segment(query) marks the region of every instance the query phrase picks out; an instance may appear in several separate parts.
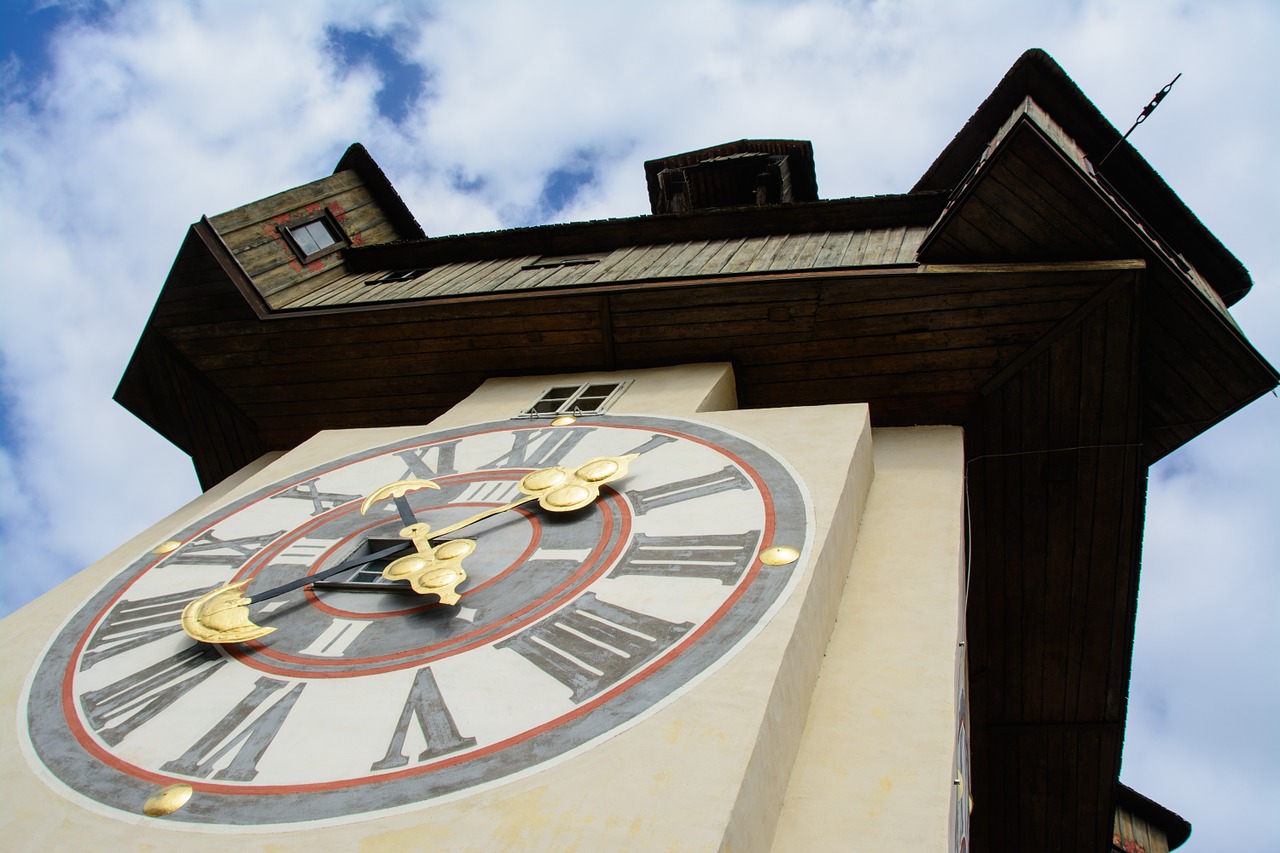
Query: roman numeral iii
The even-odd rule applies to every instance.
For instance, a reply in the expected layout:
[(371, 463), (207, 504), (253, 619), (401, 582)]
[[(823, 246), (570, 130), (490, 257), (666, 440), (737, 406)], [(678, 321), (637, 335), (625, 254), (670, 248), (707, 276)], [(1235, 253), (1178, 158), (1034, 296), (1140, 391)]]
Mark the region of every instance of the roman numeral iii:
[(599, 600), (594, 593), (586, 592), (567, 607), (522, 632), (496, 644), (494, 648), (510, 648), (571, 689), (573, 702), (579, 703), (627, 677), (672, 646), (694, 626), (692, 622), (674, 623)]

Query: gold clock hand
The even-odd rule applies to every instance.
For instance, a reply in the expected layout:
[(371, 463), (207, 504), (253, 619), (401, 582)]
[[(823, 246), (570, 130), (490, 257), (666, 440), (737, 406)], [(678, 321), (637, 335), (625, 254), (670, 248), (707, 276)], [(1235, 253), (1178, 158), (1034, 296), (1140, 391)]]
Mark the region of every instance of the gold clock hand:
[[(411, 542), (400, 543), (372, 554), (353, 557), (321, 573), (300, 578), (250, 597), (243, 592), (248, 580), (225, 585), (193, 600), (183, 610), (181, 623), (185, 632), (198, 641), (224, 644), (255, 639), (275, 631), (275, 627), (255, 625), (249, 617), (248, 604), (261, 602), (328, 578), (350, 569), (410, 549)], [(380, 487), (366, 497), (360, 509), (362, 515), (375, 503), (388, 497), (393, 499), (405, 528), (401, 531), (405, 538), (414, 538), (407, 533), (418, 524), (405, 496), (409, 492), (425, 488), (440, 489), (433, 481), (421, 479), (400, 480)], [(412, 544), (421, 547), (415, 538)], [(414, 589), (423, 592), (417, 584)]]
[(408, 580), (414, 591), (420, 594), (436, 594), (442, 604), (451, 605), (457, 603), (460, 597), (455, 588), (467, 578), (461, 561), (475, 551), (476, 541), (469, 539), (451, 540), (432, 547), (429, 541), (430, 529), (427, 524), (414, 524), (402, 530), (401, 535), (411, 539), (418, 553), (401, 557), (383, 568), (383, 577), (389, 580)]
[(412, 479), (399, 481), (380, 487), (365, 498), (360, 510), (362, 516), (375, 503), (388, 497), (393, 499), (403, 524), (408, 527), (418, 522), (404, 496), (409, 492), (424, 488), (439, 489), (439, 485), (432, 481), (423, 479)]
[(571, 471), (558, 466), (539, 469), (524, 476), (517, 486), (527, 497), (482, 512), (434, 531), (426, 523), (416, 523), (403, 529), (400, 535), (413, 541), (418, 553), (403, 557), (384, 567), (383, 577), (390, 580), (407, 579), (416, 592), (437, 594), (442, 604), (455, 604), (460, 597), (455, 588), (467, 578), (460, 561), (475, 550), (476, 541), (468, 539), (453, 540), (432, 546), (430, 541), (535, 500), (545, 509), (554, 512), (567, 512), (585, 507), (598, 497), (600, 486), (625, 475), (634, 454), (621, 457), (600, 457), (589, 461)]
[(538, 495), (529, 495), (505, 505), (490, 509), (435, 531), (431, 531), (427, 525), (422, 525), (428, 528), (429, 536), (426, 538), (437, 538), (457, 531), (485, 519), (520, 506), (537, 499)]
[(519, 488), (526, 496), (502, 506), (490, 509), (430, 533), (428, 538), (437, 538), (464, 528), (482, 520), (536, 500), (543, 509), (554, 512), (565, 512), (580, 509), (588, 505), (598, 497), (600, 486), (626, 475), (630, 461), (636, 458), (637, 453), (619, 457), (597, 457), (571, 470), (557, 466), (539, 469), (524, 476), (519, 483)]

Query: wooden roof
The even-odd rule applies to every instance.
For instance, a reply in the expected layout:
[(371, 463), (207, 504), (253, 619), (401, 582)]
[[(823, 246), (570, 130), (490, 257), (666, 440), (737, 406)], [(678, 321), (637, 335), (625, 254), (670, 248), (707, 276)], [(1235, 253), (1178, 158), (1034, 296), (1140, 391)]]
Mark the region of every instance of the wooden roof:
[(415, 275), (402, 281), (379, 282), (383, 270), (350, 274), (320, 290), (288, 295), (272, 305), (293, 309), (333, 307), (480, 294), (564, 288), (578, 285), (686, 279), (748, 273), (912, 265), (928, 226), (901, 226), (885, 228), (829, 231), (621, 247), (597, 254), (535, 255), (447, 262), (434, 267), (407, 270)]
[(1234, 305), (1253, 285), (1245, 266), (1211, 233), (1128, 141), (1114, 128), (1052, 58), (1040, 49), (1027, 50), (911, 190), (915, 192), (953, 188), (961, 184), (1001, 125), (1027, 96), (1049, 112), (1098, 170), (1104, 180), (1152, 225), (1152, 229), (1173, 244), (1212, 282), (1226, 305)]
[[(1111, 835), (1127, 701), (1147, 466), (1277, 384), (1278, 375), (1242, 336), (1225, 307), (1243, 269), (1224, 260), (1197, 222), (1147, 224), (1177, 214), (1133, 205), (1133, 185), (1167, 203), (1148, 177), (1093, 174), (1085, 151), (1105, 135), (1043, 54), (1025, 56), (912, 194), (645, 217), (426, 239), (413, 236), (356, 169), (192, 226), (116, 398), (192, 455), (203, 482), (209, 486), (267, 450), (289, 449), (320, 429), (426, 423), (492, 376), (622, 369), (707, 361), (732, 361), (743, 407), (869, 401), (874, 425), (962, 424), (966, 427), (972, 556), (967, 620), (975, 799), (973, 850), (1105, 850)], [(362, 235), (382, 227), (402, 236), (351, 247), (321, 269), (292, 268), (261, 231), (285, 206), (313, 204), (351, 191), (368, 197)], [(404, 282), (366, 285), (382, 271), (424, 269)], [(595, 262), (555, 266), (538, 260), (585, 255)], [(986, 121), (994, 100), (1009, 106), (1001, 120)], [(1049, 102), (1075, 110), (1064, 124)]]

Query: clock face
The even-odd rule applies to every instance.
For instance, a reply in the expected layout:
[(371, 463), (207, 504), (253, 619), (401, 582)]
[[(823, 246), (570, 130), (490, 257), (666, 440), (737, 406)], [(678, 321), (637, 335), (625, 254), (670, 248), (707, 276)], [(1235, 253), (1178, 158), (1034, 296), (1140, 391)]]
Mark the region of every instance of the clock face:
[[(653, 417), (615, 417), (563, 426), (508, 421), (434, 433), (349, 456), (278, 482), (207, 516), (174, 536), (174, 544), (139, 558), (91, 598), (58, 632), (28, 681), (24, 723), (33, 762), (96, 809), (137, 818), (149, 796), (178, 782), (193, 789), (187, 804), (159, 820), (197, 826), (254, 827), (353, 819), (447, 797), (525, 774), (624, 729), (722, 662), (760, 628), (792, 588), (811, 544), (806, 495), (786, 466), (760, 446), (706, 425)], [(362, 498), (395, 481), (421, 477), (437, 484), (405, 495), (413, 519), (438, 530), (520, 499), (519, 481), (534, 470), (635, 453), (625, 476), (602, 487), (597, 498), (572, 512), (548, 512), (533, 502), (494, 514), (430, 544), (467, 538), (458, 603), (449, 605), (381, 577), (389, 556), (267, 600), (266, 590), (402, 544), (405, 521), (389, 499), (361, 513)], [(245, 581), (252, 622), (274, 632), (246, 642), (213, 645), (188, 638), (178, 621), (186, 603), (231, 581)]]

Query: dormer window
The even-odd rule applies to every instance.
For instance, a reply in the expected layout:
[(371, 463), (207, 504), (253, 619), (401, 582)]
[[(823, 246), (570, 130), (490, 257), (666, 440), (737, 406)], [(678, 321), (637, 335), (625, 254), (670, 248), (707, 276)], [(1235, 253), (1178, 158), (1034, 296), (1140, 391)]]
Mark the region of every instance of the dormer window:
[(280, 233), (301, 262), (307, 263), (345, 247), (349, 242), (341, 226), (330, 211), (325, 210), (318, 213), (308, 215), (283, 224), (279, 227)]

